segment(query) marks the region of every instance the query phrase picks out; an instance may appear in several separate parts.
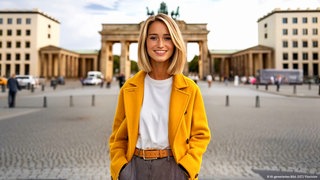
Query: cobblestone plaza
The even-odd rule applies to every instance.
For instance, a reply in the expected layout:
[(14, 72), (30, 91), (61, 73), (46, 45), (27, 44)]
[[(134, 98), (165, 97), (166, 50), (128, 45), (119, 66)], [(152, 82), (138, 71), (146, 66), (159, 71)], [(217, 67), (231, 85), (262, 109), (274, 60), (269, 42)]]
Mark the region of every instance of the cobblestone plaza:
[[(257, 88), (251, 85), (243, 85), (237, 86), (214, 82), (212, 87), (208, 88), (205, 82), (198, 82), (205, 101), (209, 123), (212, 133), (212, 139), (204, 158), (199, 180), (235, 180), (284, 179), (320, 179), (320, 122), (319, 117), (320, 99), (318, 85), (302, 85), (297, 87), (293, 94), (293, 86), (283, 85), (278, 93), (275, 86), (270, 86), (266, 92), (264, 85)], [(19, 91), (15, 109), (9, 109), (7, 105), (7, 92), (0, 92), (0, 179), (110, 179), (108, 151), (107, 141), (110, 134), (119, 88), (115, 82), (110, 89), (91, 86), (81, 87), (78, 81), (70, 81), (64, 86), (58, 86), (56, 91), (47, 86), (43, 92), (40, 87), (33, 92), (26, 90)]]

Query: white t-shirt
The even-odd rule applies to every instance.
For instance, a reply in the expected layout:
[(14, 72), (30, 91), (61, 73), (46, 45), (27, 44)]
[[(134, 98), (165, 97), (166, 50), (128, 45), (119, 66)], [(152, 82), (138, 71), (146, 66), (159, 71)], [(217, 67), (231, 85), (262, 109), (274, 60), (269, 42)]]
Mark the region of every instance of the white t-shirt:
[(142, 149), (165, 149), (169, 147), (168, 132), (169, 107), (172, 85), (172, 77), (164, 80), (154, 80), (147, 74), (145, 78), (144, 85), (144, 95), (143, 102), (140, 114), (139, 132), (138, 141), (136, 147)]

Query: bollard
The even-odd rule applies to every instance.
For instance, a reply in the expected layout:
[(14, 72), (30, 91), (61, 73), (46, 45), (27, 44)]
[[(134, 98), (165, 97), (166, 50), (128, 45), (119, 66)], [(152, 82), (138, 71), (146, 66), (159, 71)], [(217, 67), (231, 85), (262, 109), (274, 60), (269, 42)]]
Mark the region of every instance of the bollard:
[(268, 84), (265, 85), (265, 90), (269, 91), (268, 90)]
[(73, 96), (71, 94), (70, 99), (70, 107), (73, 107), (74, 106), (73, 101)]
[(47, 100), (46, 96), (44, 96), (43, 103), (43, 107), (46, 108), (47, 106)]
[(311, 90), (311, 82), (308, 82), (308, 89)]
[(43, 83), (41, 86), (42, 91), (46, 90), (45, 89), (45, 85)]
[(255, 107), (258, 108), (260, 107), (260, 100), (259, 96), (256, 96), (256, 100)]
[(33, 93), (35, 89), (33, 83), (31, 86), (31, 92)]
[(229, 106), (229, 96), (227, 94), (226, 99), (226, 106)]
[(293, 94), (296, 94), (296, 84), (294, 84), (293, 89)]
[(92, 106), (95, 106), (95, 95), (92, 95)]
[(1, 85), (2, 92), (6, 92), (6, 87), (3, 83), (3, 85)]

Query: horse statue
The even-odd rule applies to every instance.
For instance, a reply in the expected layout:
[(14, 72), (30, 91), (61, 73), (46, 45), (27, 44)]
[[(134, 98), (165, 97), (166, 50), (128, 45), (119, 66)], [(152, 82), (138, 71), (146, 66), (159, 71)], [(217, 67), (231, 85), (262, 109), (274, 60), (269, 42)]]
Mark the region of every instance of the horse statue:
[(149, 11), (149, 9), (150, 8), (146, 7), (147, 11), (147, 15), (150, 16), (154, 15), (154, 11)]
[(179, 11), (179, 7), (178, 5), (176, 12), (174, 11), (171, 12), (171, 17), (174, 19), (178, 19), (176, 18), (180, 16)]

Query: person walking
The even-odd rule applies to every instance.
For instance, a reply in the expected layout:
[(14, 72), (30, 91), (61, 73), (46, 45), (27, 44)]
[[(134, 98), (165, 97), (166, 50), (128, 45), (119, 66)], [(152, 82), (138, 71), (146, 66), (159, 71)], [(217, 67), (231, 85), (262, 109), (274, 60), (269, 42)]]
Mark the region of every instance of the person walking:
[(208, 86), (210, 89), (212, 82), (213, 79), (211, 74), (208, 74), (206, 78), (206, 79), (208, 83)]
[(16, 95), (19, 89), (20, 91), (21, 89), (18, 82), (16, 78), (16, 75), (15, 74), (11, 74), (13, 75), (8, 79), (7, 84), (8, 90), (9, 88), (8, 97), (8, 104), (9, 108), (13, 108), (15, 107), (15, 103)]
[(138, 44), (138, 64), (140, 71), (132, 77), (128, 79), (120, 90), (111, 134), (109, 138), (110, 159), (111, 163), (110, 168), (112, 179), (129, 180), (154, 179), (161, 180), (174, 180), (197, 179), (200, 169), (203, 155), (210, 141), (211, 134), (207, 119), (205, 108), (201, 92), (197, 84), (192, 80), (182, 74), (186, 60), (186, 51), (185, 44), (178, 26), (174, 20), (167, 15), (159, 13), (146, 19), (141, 29)]

